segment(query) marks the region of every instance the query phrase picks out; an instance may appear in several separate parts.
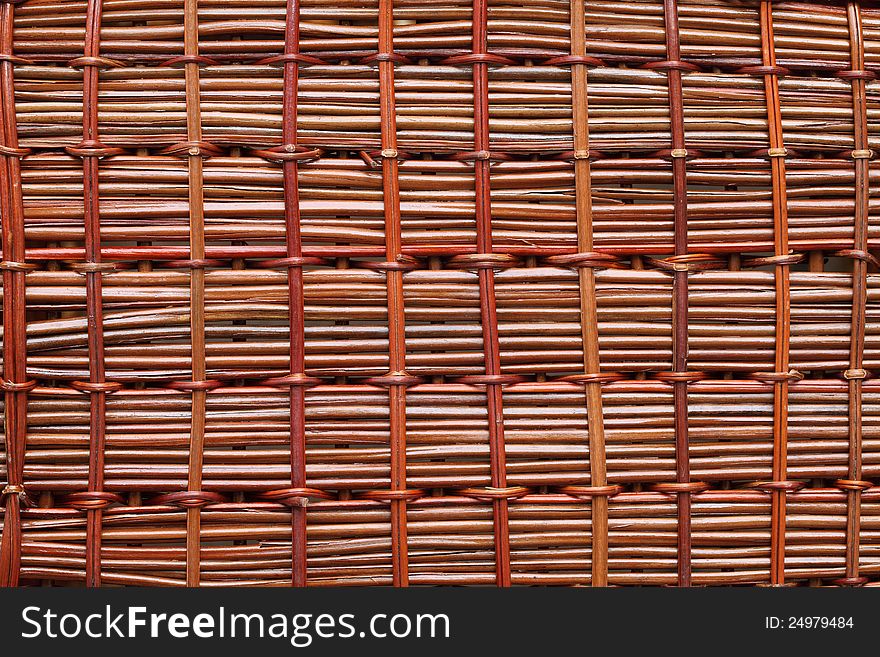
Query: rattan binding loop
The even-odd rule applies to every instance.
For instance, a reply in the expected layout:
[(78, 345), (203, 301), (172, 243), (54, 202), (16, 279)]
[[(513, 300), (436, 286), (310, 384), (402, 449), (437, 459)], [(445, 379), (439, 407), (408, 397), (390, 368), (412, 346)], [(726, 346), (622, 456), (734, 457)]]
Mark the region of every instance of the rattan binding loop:
[(156, 506), (167, 506), (165, 505), (177, 506), (186, 509), (199, 509), (211, 505), (224, 503), (226, 500), (223, 495), (214, 492), (202, 491), (180, 491), (156, 496), (149, 503)]

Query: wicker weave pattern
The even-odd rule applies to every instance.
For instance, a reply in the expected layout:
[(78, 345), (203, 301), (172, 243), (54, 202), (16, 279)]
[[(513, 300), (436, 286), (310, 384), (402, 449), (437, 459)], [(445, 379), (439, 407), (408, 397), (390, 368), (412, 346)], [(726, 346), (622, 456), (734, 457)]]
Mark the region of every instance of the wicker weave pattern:
[(875, 213), (880, 11), (866, 3), (820, 4), (711, 0), (436, 0), (142, 0), (0, 0), (0, 216), (2, 220), (4, 481), (0, 584), (185, 585), (557, 584), (562, 585), (879, 585), (880, 568), (880, 381), (880, 279), (874, 254), (880, 235)]

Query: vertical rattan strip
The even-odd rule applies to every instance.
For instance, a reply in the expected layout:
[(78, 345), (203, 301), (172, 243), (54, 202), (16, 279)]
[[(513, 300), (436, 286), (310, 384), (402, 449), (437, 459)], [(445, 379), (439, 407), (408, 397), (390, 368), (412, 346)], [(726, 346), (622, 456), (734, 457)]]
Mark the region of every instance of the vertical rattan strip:
[(21, 555), (21, 506), (25, 498), (23, 483), (23, 469), (26, 446), (27, 391), (34, 387), (35, 381), (27, 381), (26, 314), (25, 280), (27, 271), (34, 266), (25, 262), (24, 213), (20, 180), (20, 159), (30, 151), (18, 147), (18, 140), (14, 90), (13, 64), (24, 62), (13, 55), (13, 3), (5, 2), (0, 5), (0, 87), (2, 109), (2, 125), (0, 129), (0, 178), (0, 211), (2, 215), (2, 236), (3, 328), (3, 375), (0, 384), (4, 392), (5, 414), (4, 420), (7, 482), (2, 491), (5, 507), (3, 530), (0, 540), (0, 586), (18, 586)]
[(389, 372), (383, 381), (389, 388), (390, 473), (391, 490), (387, 493), (391, 508), (392, 554), (393, 582), (395, 586), (408, 586), (408, 568), (406, 486), (406, 386), (418, 381), (406, 373), (405, 317), (403, 287), (403, 271), (413, 266), (412, 258), (403, 257), (398, 162), (394, 72), (396, 58), (393, 49), (393, 0), (379, 0), (379, 45), (377, 58), (379, 67), (383, 189), (385, 224), (386, 262), (381, 265), (386, 271), (389, 355)]
[(616, 489), (607, 486), (607, 474), (598, 335), (598, 322), (596, 300), (596, 280), (594, 268), (604, 261), (603, 255), (593, 252), (593, 224), (589, 143), (588, 66), (602, 65), (601, 61), (586, 57), (584, 0), (572, 0), (570, 11), (571, 38), (570, 51), (574, 163), (578, 256), (575, 264), (578, 272), (585, 389), (586, 395), (591, 489), (581, 491), (591, 496), (591, 584), (598, 587), (607, 586), (608, 572), (608, 496)]
[(85, 263), (75, 267), (86, 279), (87, 338), (89, 361), (89, 382), (75, 381), (72, 385), (90, 396), (89, 460), (88, 492), (71, 495), (68, 502), (87, 512), (86, 555), (86, 586), (101, 586), (101, 541), (102, 509), (112, 503), (112, 497), (104, 495), (103, 489), (106, 430), (106, 394), (120, 388), (119, 384), (105, 381), (102, 292), (104, 271), (113, 271), (114, 264), (101, 262), (100, 192), (99, 187), (99, 159), (119, 151), (102, 145), (98, 133), (99, 72), (102, 67), (115, 66), (115, 62), (99, 56), (102, 9), (103, 0), (90, 0), (87, 9), (84, 57), (70, 61), (68, 65), (83, 68), (83, 139), (78, 146), (65, 149), (70, 154), (83, 159), (83, 182)]
[[(307, 379), (305, 373), (304, 294), (301, 227), (299, 195), (299, 169), (297, 160), (287, 159), (282, 164), (287, 257), (292, 259), (287, 269), (289, 316), (289, 347), (291, 382), (290, 393), (290, 447), (291, 489), (302, 489), (306, 488), (305, 421), (305, 394)], [(297, 132), (299, 61), (289, 60), (284, 62), (283, 79), (282, 141), (286, 151), (296, 154)], [(291, 584), (303, 588), (307, 583), (307, 516), (305, 504), (290, 504), (292, 553), (291, 558)], [(299, 50), (300, 9), (298, 0), (289, 0), (287, 6), (285, 41), (285, 54), (297, 54)]]
[(291, 488), (267, 492), (266, 497), (290, 507), (291, 519), (291, 585), (303, 588), (307, 583), (307, 506), (309, 497), (322, 496), (321, 491), (306, 489), (305, 389), (320, 382), (305, 375), (305, 317), (303, 267), (310, 262), (316, 265), (320, 260), (303, 258), (299, 188), (299, 162), (315, 157), (319, 152), (306, 150), (297, 144), (297, 126), (299, 65), (315, 63), (316, 59), (301, 55), (299, 51), (300, 9), (298, 0), (287, 0), (284, 54), (260, 61), (266, 64), (280, 63), (283, 67), (282, 145), (278, 147), (256, 152), (271, 162), (281, 163), (284, 194), (284, 212), (286, 243), (286, 258), (265, 262), (264, 266), (287, 267), (290, 375), (269, 381), (272, 384), (288, 388), (290, 396), (290, 448)]
[(472, 380), (486, 386), (490, 456), (491, 490), (485, 491), (486, 496), (492, 500), (497, 584), (505, 587), (511, 584), (508, 509), (509, 496), (512, 492), (507, 486), (502, 391), (501, 385), (505, 378), (501, 374), (494, 268), (504, 265), (508, 260), (502, 255), (493, 253), (491, 215), (490, 166), (493, 156), (489, 149), (489, 121), (488, 62), (505, 63), (506, 59), (487, 53), (487, 0), (474, 0), (472, 23), (472, 54), (450, 58), (459, 63), (470, 63), (473, 69), (474, 125), (474, 152), (463, 154), (461, 158), (473, 160), (475, 183), (476, 255), (465, 258), (452, 258), (478, 269), (485, 375)]
[(673, 370), (669, 378), (673, 387), (675, 451), (676, 457), (676, 484), (664, 486), (665, 490), (678, 496), (678, 585), (686, 587), (691, 585), (691, 493), (696, 489), (690, 480), (688, 419), (688, 272), (687, 178), (681, 70), (688, 68), (680, 59), (680, 41), (677, 0), (664, 0), (664, 12), (667, 61), (655, 63), (652, 68), (667, 71), (671, 142), (670, 156), (672, 161), (674, 210), (673, 307)]
[(802, 258), (789, 252), (788, 239), (788, 218), (785, 158), (787, 153), (784, 144), (778, 76), (788, 71), (777, 66), (776, 59), (771, 1), (764, 1), (760, 8), (762, 63), (755, 71), (763, 74), (768, 124), (769, 146), (767, 153), (771, 163), (771, 177), (774, 229), (774, 256), (760, 259), (761, 264), (773, 264), (776, 291), (775, 324), (775, 370), (772, 374), (758, 374), (774, 386), (772, 481), (762, 486), (771, 496), (771, 550), (770, 581), (771, 585), (783, 585), (785, 580), (786, 496), (795, 484), (787, 481), (788, 406), (789, 381), (801, 375), (790, 369), (790, 266)]
[(192, 383), (183, 387), (190, 389), (192, 397), (188, 476), (188, 496), (182, 502), (187, 510), (186, 581), (188, 587), (198, 586), (200, 582), (200, 546), (201, 510), (210, 500), (201, 494), (206, 414), (206, 394), (210, 386), (206, 380), (205, 341), (205, 248), (203, 182), (203, 156), (207, 154), (202, 139), (200, 102), (198, 28), (198, 0), (186, 0), (184, 7), (184, 65), (189, 180), (190, 274), (190, 315)]
[(861, 511), (861, 491), (871, 487), (871, 483), (862, 479), (862, 383), (867, 374), (863, 367), (866, 324), (867, 280), (867, 262), (871, 257), (868, 252), (869, 182), (869, 162), (874, 153), (868, 149), (868, 125), (866, 91), (866, 81), (875, 77), (873, 72), (866, 71), (864, 66), (865, 54), (860, 8), (857, 3), (849, 3), (847, 8), (850, 37), (851, 70), (838, 72), (838, 76), (851, 81), (852, 89), (854, 140), (852, 155), (854, 162), (855, 183), (854, 248), (840, 253), (853, 258), (851, 336), (849, 368), (843, 374), (848, 381), (849, 431), (848, 473), (846, 479), (838, 480), (836, 485), (847, 492), (847, 509), (845, 577), (836, 581), (841, 585), (855, 586), (864, 584), (867, 580), (859, 575)]

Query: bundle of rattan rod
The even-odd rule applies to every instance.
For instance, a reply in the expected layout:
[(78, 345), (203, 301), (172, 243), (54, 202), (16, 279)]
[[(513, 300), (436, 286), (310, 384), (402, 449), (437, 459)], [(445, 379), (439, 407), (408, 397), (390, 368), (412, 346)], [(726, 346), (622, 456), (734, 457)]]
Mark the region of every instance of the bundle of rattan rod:
[(0, 0), (0, 180), (3, 450), (0, 454), (0, 585), (317, 586), (362, 585), (663, 585), (880, 586), (880, 379), (879, 169), (873, 163), (880, 140), (880, 9), (869, 2), (775, 2), (760, 0)]

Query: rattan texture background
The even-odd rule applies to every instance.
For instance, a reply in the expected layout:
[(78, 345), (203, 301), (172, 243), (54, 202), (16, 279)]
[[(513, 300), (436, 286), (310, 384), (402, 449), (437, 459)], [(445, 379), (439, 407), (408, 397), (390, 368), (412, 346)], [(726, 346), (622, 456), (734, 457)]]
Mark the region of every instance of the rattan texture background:
[(0, 0), (0, 65), (4, 459), (0, 584), (225, 586), (432, 585), (880, 585), (880, 380), (880, 276), (876, 269), (880, 95), (880, 11), (858, 2), (843, 5), (711, 0), (23, 0)]

